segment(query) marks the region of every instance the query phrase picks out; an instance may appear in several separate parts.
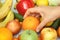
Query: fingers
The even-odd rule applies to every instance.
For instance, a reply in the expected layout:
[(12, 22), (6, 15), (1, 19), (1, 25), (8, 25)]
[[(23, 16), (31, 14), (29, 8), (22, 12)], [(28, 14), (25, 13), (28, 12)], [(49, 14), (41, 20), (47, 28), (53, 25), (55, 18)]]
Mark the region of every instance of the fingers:
[(36, 30), (36, 32), (39, 32), (49, 21), (50, 20), (44, 19), (38, 26)]
[(24, 16), (25, 19), (29, 14), (36, 12), (34, 13), (40, 13), (40, 12), (39, 8), (35, 7), (33, 8), (31, 8), (27, 10)]
[(30, 13), (30, 10), (31, 9), (27, 10), (24, 16), (25, 19)]

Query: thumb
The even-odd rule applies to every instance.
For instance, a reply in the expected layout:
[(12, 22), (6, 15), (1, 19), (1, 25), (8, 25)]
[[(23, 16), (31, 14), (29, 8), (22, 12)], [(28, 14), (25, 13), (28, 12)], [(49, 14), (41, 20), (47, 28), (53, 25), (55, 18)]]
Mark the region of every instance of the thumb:
[(38, 26), (36, 30), (36, 32), (38, 32), (50, 21), (48, 19), (44, 19)]

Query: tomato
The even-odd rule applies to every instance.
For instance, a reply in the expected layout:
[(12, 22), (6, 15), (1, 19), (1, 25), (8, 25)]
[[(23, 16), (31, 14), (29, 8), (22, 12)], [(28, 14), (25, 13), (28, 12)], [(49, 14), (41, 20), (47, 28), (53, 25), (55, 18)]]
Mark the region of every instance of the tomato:
[(16, 8), (19, 14), (24, 15), (28, 8), (30, 8), (34, 7), (34, 3), (33, 0), (22, 0), (19, 2), (18, 3), (16, 6)]

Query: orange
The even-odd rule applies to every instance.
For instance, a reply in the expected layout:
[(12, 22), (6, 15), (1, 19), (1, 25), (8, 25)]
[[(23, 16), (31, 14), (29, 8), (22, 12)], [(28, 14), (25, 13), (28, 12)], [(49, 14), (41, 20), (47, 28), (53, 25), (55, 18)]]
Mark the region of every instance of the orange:
[(13, 35), (12, 35), (11, 31), (6, 28), (0, 28), (0, 40), (12, 40), (13, 39)]
[(39, 21), (36, 17), (30, 16), (29, 16), (25, 18), (22, 24), (22, 29), (25, 30), (32, 30), (36, 31), (37, 26), (39, 25)]

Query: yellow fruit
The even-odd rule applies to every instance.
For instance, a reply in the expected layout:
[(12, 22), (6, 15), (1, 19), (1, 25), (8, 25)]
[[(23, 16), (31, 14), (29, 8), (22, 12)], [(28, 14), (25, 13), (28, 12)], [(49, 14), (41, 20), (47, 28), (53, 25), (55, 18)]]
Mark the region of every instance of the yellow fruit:
[(51, 28), (43, 28), (40, 34), (41, 40), (57, 40), (57, 33), (55, 29)]
[(12, 32), (6, 28), (0, 28), (0, 40), (12, 40), (13, 38)]
[(36, 0), (36, 5), (41, 6), (48, 6), (48, 0)]
[(0, 28), (5, 27), (6, 27), (7, 23), (10, 21), (14, 19), (14, 15), (12, 11), (10, 10), (7, 16), (3, 21), (1, 20), (3, 22), (0, 22)]
[(2, 3), (0, 1), (0, 9), (2, 7)]
[(34, 32), (39, 24), (39, 20), (35, 17), (31, 16), (29, 16), (25, 18), (22, 24), (22, 29), (27, 30), (27, 29), (30, 30), (34, 30)]
[[(50, 26), (54, 23), (52, 22), (50, 22), (45, 25), (46, 26)], [(40, 21), (42, 21), (42, 18), (40, 18)]]
[(12, 1), (14, 0), (5, 0), (5, 2), (1, 8), (0, 9), (0, 19), (2, 19), (7, 16), (8, 12), (10, 11), (12, 6)]

